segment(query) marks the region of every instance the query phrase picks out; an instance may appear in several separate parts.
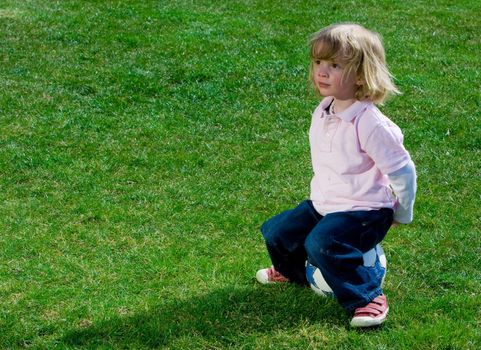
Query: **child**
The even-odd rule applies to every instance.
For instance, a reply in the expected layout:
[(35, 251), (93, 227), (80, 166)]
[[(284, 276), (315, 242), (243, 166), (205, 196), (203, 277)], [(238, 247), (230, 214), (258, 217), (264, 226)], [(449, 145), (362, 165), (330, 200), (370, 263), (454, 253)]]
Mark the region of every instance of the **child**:
[(375, 104), (381, 104), (388, 95), (398, 93), (386, 66), (384, 50), (379, 35), (355, 24), (336, 24), (323, 29), (311, 39), (311, 79), (318, 91), (324, 98), (313, 113), (309, 136), (312, 164), (314, 174), (311, 183), (310, 199), (301, 203), (295, 208), (283, 212), (266, 221), (261, 228), (273, 266), (258, 271), (256, 277), (260, 283), (291, 282), (306, 285), (305, 260), (318, 267), (341, 305), (352, 314), (351, 327), (366, 327), (379, 325), (385, 321), (389, 308), (381, 287), (382, 272), (378, 266), (363, 266), (363, 254), (382, 241), (390, 227), (398, 223), (406, 224), (412, 222), (416, 185), (415, 168), (409, 154), (403, 146), (403, 136), (398, 126), (381, 113)]

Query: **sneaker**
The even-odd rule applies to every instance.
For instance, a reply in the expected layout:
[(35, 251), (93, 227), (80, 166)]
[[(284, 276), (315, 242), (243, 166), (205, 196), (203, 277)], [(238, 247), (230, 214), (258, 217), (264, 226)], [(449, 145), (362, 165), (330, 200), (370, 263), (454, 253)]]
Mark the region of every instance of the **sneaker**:
[(364, 307), (358, 308), (355, 310), (354, 315), (350, 323), (351, 327), (368, 327), (377, 326), (383, 323), (386, 319), (389, 309), (386, 296), (383, 294), (376, 298)]
[(257, 281), (262, 284), (277, 283), (282, 283), (290, 281), (279, 272), (275, 270), (274, 266), (272, 266), (269, 268), (262, 269), (257, 271), (256, 276)]

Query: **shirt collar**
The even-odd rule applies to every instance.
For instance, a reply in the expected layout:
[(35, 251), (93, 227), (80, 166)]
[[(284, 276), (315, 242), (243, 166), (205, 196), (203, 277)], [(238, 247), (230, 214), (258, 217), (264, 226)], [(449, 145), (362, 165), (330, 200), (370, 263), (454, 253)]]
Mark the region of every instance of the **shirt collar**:
[[(346, 122), (351, 122), (355, 117), (359, 115), (359, 113), (366, 109), (370, 102), (361, 101), (357, 101), (354, 103), (345, 110), (339, 113), (333, 114), (331, 115), (339, 118)], [(323, 111), (329, 106), (334, 99), (333, 97), (325, 97), (321, 102), (321, 107)]]

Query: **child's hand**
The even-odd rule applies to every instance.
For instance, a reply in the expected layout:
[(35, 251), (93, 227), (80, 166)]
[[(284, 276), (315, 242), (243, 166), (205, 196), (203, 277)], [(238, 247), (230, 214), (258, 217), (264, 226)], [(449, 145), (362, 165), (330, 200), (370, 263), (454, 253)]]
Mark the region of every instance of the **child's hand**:
[(394, 228), (402, 224), (396, 221), (393, 221), (391, 225), (391, 228)]

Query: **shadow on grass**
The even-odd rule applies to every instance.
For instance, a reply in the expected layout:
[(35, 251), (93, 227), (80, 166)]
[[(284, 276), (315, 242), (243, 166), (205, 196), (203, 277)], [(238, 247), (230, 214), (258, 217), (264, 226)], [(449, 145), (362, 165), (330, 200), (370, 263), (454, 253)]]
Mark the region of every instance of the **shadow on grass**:
[(308, 289), (292, 286), (269, 286), (264, 288), (251, 287), (218, 289), (202, 296), (197, 296), (188, 300), (172, 299), (161, 305), (153, 306), (149, 312), (126, 316), (120, 316), (94, 324), (87, 328), (71, 330), (65, 336), (61, 342), (72, 346), (93, 347), (104, 345), (126, 347), (133, 346), (154, 347), (171, 345), (178, 337), (190, 337), (228, 347), (234, 345), (240, 338), (253, 336), (279, 330), (295, 329), (306, 323), (327, 322), (336, 327), (346, 327), (346, 315), (333, 299), (318, 297)]

